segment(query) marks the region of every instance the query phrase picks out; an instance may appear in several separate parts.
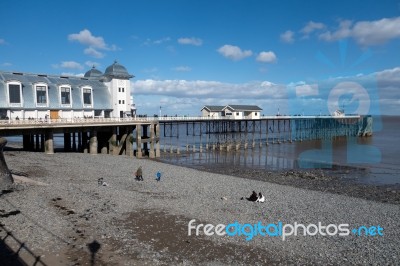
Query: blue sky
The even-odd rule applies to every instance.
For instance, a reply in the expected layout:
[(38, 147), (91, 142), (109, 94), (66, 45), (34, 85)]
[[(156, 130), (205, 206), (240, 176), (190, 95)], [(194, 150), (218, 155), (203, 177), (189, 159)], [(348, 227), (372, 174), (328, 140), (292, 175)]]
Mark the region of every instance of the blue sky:
[(158, 114), (161, 105), (163, 114), (198, 115), (203, 105), (256, 104), (263, 108), (263, 114), (275, 114), (279, 108), (281, 114), (304, 114), (329, 113), (333, 108), (344, 107), (347, 113), (399, 114), (400, 100), (400, 1), (206, 1), (34, 1), (4, 0), (0, 11), (0, 69), (4, 71), (16, 71), (37, 73), (81, 75), (95, 65), (102, 71), (116, 60), (127, 68), (135, 77), (132, 82), (134, 100), (140, 113)]

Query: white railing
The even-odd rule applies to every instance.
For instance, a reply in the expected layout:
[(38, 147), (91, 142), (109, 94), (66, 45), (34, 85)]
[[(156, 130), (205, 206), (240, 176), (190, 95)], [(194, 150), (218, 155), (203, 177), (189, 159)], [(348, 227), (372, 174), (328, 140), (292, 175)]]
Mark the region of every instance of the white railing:
[(152, 117), (144, 117), (122, 118), (101, 118), (98, 117), (94, 118), (71, 118), (49, 119), (18, 119), (0, 120), (0, 125), (34, 125), (57, 124), (92, 124), (109, 123), (113, 123), (140, 122), (155, 121), (156, 119)]
[(328, 115), (314, 116), (262, 116), (259, 118), (244, 117), (240, 119), (232, 117), (216, 117), (194, 116), (185, 116), (141, 117), (138, 116), (125, 118), (105, 118), (101, 117), (87, 118), (71, 118), (49, 119), (16, 119), (0, 120), (0, 125), (4, 126), (11, 125), (16, 126), (21, 125), (40, 125), (51, 124), (55, 125), (60, 124), (104, 124), (123, 123), (148, 122), (157, 121), (161, 122), (168, 121), (194, 121), (203, 120), (201, 121), (209, 120), (231, 120), (252, 119), (256, 120), (263, 119), (261, 120), (270, 119), (300, 119), (323, 118), (360, 118), (360, 116), (356, 115), (337, 117)]

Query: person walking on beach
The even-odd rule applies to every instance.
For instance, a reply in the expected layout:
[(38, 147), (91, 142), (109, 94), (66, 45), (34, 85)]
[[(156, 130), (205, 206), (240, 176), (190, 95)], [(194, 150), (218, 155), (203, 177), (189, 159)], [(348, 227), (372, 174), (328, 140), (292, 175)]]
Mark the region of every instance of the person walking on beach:
[(139, 166), (139, 167), (135, 173), (136, 180), (141, 181), (143, 181), (142, 172), (142, 166)]

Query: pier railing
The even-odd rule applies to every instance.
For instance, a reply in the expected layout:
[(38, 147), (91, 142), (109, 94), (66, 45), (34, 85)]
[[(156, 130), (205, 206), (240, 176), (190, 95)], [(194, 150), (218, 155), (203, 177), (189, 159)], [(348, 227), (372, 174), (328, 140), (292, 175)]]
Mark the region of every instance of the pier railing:
[(340, 119), (347, 118), (360, 118), (360, 115), (352, 115), (337, 117), (328, 115), (308, 116), (294, 116), (277, 115), (273, 116), (262, 116), (259, 118), (244, 117), (240, 118), (228, 117), (229, 116), (222, 117), (190, 116), (171, 116), (153, 117), (139, 116), (120, 118), (107, 118), (101, 117), (79, 118), (71, 118), (49, 119), (6, 119), (0, 120), (0, 125), (5, 126), (32, 125), (57, 124), (79, 124), (118, 123), (135, 123), (150, 122), (187, 121), (212, 121), (233, 120), (231, 121), (240, 120), (271, 120), (294, 119), (306, 119), (325, 118), (329, 119), (334, 118)]

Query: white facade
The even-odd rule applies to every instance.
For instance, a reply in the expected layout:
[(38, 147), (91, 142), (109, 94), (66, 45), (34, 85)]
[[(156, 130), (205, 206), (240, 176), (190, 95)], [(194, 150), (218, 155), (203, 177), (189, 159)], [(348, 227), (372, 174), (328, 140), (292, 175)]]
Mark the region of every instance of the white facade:
[(131, 97), (130, 95), (131, 91), (131, 87), (130, 80), (126, 80), (113, 78), (110, 82), (104, 82), (108, 89), (111, 95), (111, 101), (113, 106), (113, 110), (110, 115), (112, 117), (125, 117), (127, 112), (128, 114), (131, 110)]
[(212, 111), (208, 111), (207, 109), (203, 109), (202, 112), (202, 116), (205, 117), (212, 117), (214, 118), (221, 117), (221, 112), (219, 111), (220, 112)]
[(227, 118), (236, 119), (259, 119), (261, 114), (259, 113), (262, 109), (257, 106), (245, 105), (228, 105), (223, 108), (223, 113)]
[(131, 86), (130, 79), (135, 77), (128, 73), (125, 67), (115, 62), (107, 68), (104, 74), (94, 67), (85, 73), (84, 77), (70, 76), (62, 76), (14, 72), (4, 72), (0, 71), (0, 120), (15, 119), (61, 119), (80, 118), (103, 117), (111, 117), (116, 118), (125, 117), (130, 113), (133, 106), (131, 102)]

